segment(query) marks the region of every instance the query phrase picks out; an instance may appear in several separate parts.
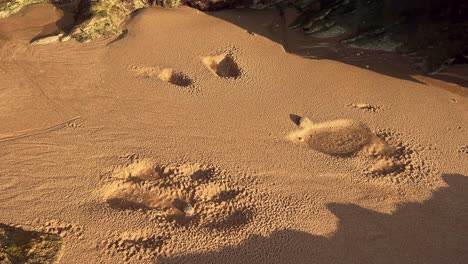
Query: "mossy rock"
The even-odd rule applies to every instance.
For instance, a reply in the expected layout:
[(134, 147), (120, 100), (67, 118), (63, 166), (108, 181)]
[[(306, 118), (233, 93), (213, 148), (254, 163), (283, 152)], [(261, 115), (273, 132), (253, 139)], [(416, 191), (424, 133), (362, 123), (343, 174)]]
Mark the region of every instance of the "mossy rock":
[(31, 231), (27, 231), (23, 229), (3, 224), (0, 224), (0, 263), (11, 264), (23, 264), (42, 263), (40, 264), (54, 263), (57, 258), (58, 253), (62, 245), (62, 240), (59, 235)]
[(81, 42), (85, 42), (97, 39), (98, 38), (118, 35), (122, 33), (121, 27), (120, 26), (131, 13), (136, 10), (144, 7), (149, 3), (144, 0), (100, 0), (98, 1), (91, 1), (88, 8), (79, 10), (79, 16), (82, 17), (82, 21), (75, 26), (70, 33), (71, 37)]

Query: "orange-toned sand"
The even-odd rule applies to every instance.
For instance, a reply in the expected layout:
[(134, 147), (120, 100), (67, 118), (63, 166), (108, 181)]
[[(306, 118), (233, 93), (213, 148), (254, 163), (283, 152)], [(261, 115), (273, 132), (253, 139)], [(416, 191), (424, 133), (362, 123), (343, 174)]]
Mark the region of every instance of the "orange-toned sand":
[[(396, 263), (466, 263), (468, 256), (468, 154), (468, 98), (458, 93), (420, 82), (393, 77), (331, 60), (313, 60), (287, 53), (280, 44), (221, 19), (189, 8), (144, 10), (127, 23), (128, 37), (111, 43), (109, 39), (83, 44), (72, 42), (30, 46), (29, 41), (38, 35), (53, 32), (61, 13), (49, 5), (31, 6), (20, 14), (0, 21), (0, 223), (20, 225), (25, 228), (60, 233), (65, 239), (58, 263)], [(258, 20), (258, 28), (268, 33), (278, 31), (276, 21)], [(242, 14), (238, 11), (225, 11), (215, 16)]]

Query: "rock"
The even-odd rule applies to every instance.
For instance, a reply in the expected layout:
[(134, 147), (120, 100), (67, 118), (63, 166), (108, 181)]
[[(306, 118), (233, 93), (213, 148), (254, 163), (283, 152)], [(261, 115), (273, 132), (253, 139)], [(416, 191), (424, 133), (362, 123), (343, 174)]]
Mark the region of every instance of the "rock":
[(141, 0), (106, 0), (96, 1), (84, 0), (78, 5), (77, 24), (73, 28), (69, 34), (71, 38), (73, 38), (81, 42), (85, 42), (97, 39), (103, 37), (115, 36), (122, 33), (122, 30), (119, 25), (133, 12), (148, 5), (148, 2)]
[(74, 27), (70, 30), (66, 30), (64, 36), (52, 36), (36, 41), (32, 44), (45, 44), (58, 41), (66, 41), (72, 38), (82, 42), (86, 42), (100, 38), (121, 35), (123, 31), (120, 26), (131, 13), (138, 9), (152, 5), (156, 5), (170, 8), (185, 5), (202, 10), (215, 10), (246, 7), (260, 9), (275, 5), (279, 8), (290, 7), (296, 8), (300, 14), (289, 26), (298, 29), (317, 38), (340, 38), (343, 44), (356, 48), (397, 52), (410, 56), (413, 61), (413, 67), (426, 72), (436, 72), (448, 59), (461, 58), (466, 62), (468, 46), (468, 2), (464, 0), (415, 0), (411, 1), (383, 0), (362, 1), (358, 0), (296, 0), (292, 1), (276, 0), (92, 0), (0, 0), (0, 18), (6, 17), (16, 13), (25, 6), (37, 3), (54, 3), (61, 9), (65, 3), (73, 11), (76, 19)]
[(25, 230), (16, 227), (0, 224), (0, 263), (41, 263), (45, 264), (50, 263), (54, 263), (62, 244), (62, 240), (58, 235)]
[(30, 43), (33, 45), (41, 45), (53, 43), (60, 42), (63, 37), (64, 37), (64, 33), (58, 33), (60, 34), (48, 36), (41, 38), (35, 40)]
[(18, 12), (24, 7), (28, 5), (35, 4), (39, 3), (52, 2), (51, 0), (0, 0), (0, 18), (4, 18), (9, 16)]

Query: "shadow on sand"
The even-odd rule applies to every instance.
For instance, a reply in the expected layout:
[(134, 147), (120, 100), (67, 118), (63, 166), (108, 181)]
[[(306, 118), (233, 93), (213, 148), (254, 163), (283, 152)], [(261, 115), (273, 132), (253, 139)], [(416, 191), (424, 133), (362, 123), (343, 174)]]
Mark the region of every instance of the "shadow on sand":
[(237, 263), (241, 264), (252, 263), (290, 263), (299, 264), (322, 263), (449, 263), (467, 263), (468, 259), (468, 177), (457, 174), (447, 174), (442, 177), (449, 186), (441, 188), (434, 192), (432, 198), (422, 203), (402, 203), (393, 214), (385, 214), (366, 209), (353, 204), (329, 204), (328, 208), (339, 220), (337, 231), (329, 238), (293, 230), (285, 230), (274, 232), (270, 237), (253, 236), (236, 247), (223, 248), (217, 251), (200, 254), (178, 256), (171, 258), (162, 259), (162, 263)]
[[(468, 75), (464, 74), (456, 78), (437, 74), (433, 75), (424, 74), (421, 72), (412, 70), (410, 60), (393, 52), (353, 48), (340, 43), (340, 41), (349, 35), (345, 34), (340, 37), (322, 38), (313, 37), (299, 30), (290, 28), (298, 16), (294, 10), (290, 9), (271, 8), (262, 10), (241, 9), (206, 12), (209, 15), (227, 21), (244, 29), (249, 33), (253, 35), (260, 35), (282, 45), (286, 52), (299, 55), (306, 58), (313, 59), (325, 59), (338, 61), (347, 64), (373, 71), (381, 74), (405, 80), (421, 83), (426, 83), (426, 78), (415, 78), (414, 76), (423, 76), (441, 80), (451, 82), (466, 88), (468, 87)], [(462, 94), (468, 95), (468, 91), (463, 91)]]
[[(36, 41), (47, 37), (54, 36), (62, 32), (69, 32), (72, 28), (75, 22), (75, 14), (73, 8), (70, 4), (64, 4), (50, 3), (57, 9), (64, 13), (56, 22), (45, 26), (43, 31), (38, 34), (31, 39), (30, 44)], [(22, 9), (19, 14), (26, 12), (27, 9)], [(36, 5), (41, 5), (40, 3)]]

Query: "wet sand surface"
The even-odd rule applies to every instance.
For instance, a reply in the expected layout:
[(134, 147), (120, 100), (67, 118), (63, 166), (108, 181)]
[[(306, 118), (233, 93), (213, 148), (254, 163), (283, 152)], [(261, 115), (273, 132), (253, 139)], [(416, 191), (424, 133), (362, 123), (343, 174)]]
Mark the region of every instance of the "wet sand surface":
[[(0, 222), (57, 233), (64, 237), (60, 263), (190, 263), (415, 263), (464, 263), (468, 257), (466, 232), (468, 172), (468, 100), (462, 87), (439, 81), (419, 81), (400, 72), (401, 65), (390, 55), (388, 64), (379, 62), (383, 57), (368, 57), (369, 69), (326, 58), (310, 59), (286, 52), (275, 36), (282, 29), (270, 13), (255, 19), (248, 11), (244, 22), (259, 27), (250, 31), (232, 22), (233, 14), (244, 14), (238, 10), (206, 14), (190, 8), (143, 10), (127, 23), (128, 36), (110, 44), (111, 39), (82, 44), (73, 41), (46, 45), (29, 45), (30, 39), (51, 30), (62, 14), (50, 5), (38, 5), (18, 15), (0, 20), (0, 179)], [(289, 37), (286, 50), (299, 45)], [(393, 74), (386, 74), (372, 69), (380, 67)], [(344, 56), (341, 50), (335, 50), (336, 57)], [(335, 48), (324, 44), (324, 49)]]

